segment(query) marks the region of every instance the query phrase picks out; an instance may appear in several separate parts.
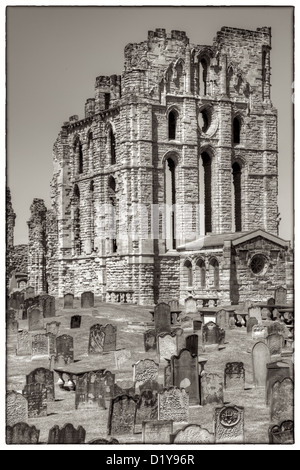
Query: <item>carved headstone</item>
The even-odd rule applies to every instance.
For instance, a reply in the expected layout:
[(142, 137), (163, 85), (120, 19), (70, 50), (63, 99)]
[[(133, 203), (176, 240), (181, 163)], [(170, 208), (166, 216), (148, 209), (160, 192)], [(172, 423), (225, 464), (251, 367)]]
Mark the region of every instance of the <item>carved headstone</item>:
[(19, 291), (16, 291), (10, 294), (9, 303), (9, 307), (12, 309), (17, 310), (17, 311), (21, 309), (24, 303), (24, 293), (23, 293)]
[(74, 303), (74, 295), (70, 293), (68, 293), (64, 295), (64, 309), (73, 309)]
[(281, 422), (285, 420), (294, 420), (294, 383), (291, 378), (286, 378), (281, 381), (276, 381), (272, 387), (271, 400), (271, 422), (277, 423)]
[(115, 351), (115, 358), (116, 368), (119, 370), (121, 370), (122, 365), (126, 363), (131, 357), (131, 353), (129, 350), (123, 349), (121, 350), (119, 350)]
[(154, 351), (158, 350), (157, 349), (157, 339), (155, 330), (149, 330), (144, 333), (144, 342), (145, 352)]
[(13, 426), (18, 423), (27, 422), (28, 418), (28, 404), (26, 398), (21, 394), (14, 391), (10, 391), (6, 393), (6, 426)]
[(189, 350), (183, 349), (178, 356), (173, 356), (171, 359), (171, 376), (173, 380), (173, 385), (181, 389), (185, 389), (189, 396), (189, 405), (200, 405), (200, 384), (199, 369), (198, 356), (191, 354)]
[(142, 433), (142, 423), (145, 421), (158, 420), (158, 392), (156, 391), (147, 390), (142, 392), (136, 405), (135, 428), (135, 433)]
[(158, 421), (145, 421), (143, 424), (143, 444), (170, 444), (170, 437), (173, 432), (173, 421), (166, 421), (160, 420)]
[(247, 334), (251, 335), (253, 331), (253, 327), (257, 325), (258, 325), (258, 321), (257, 318), (253, 317), (251, 318), (249, 318), (247, 324)]
[(21, 330), (23, 331), (18, 331), (17, 338), (17, 355), (20, 356), (27, 356), (32, 354), (31, 343), (31, 336), (27, 330)]
[(266, 338), (268, 333), (267, 332), (267, 327), (263, 325), (259, 324), (252, 327), (252, 339), (255, 341), (259, 341)]
[(263, 321), (268, 320), (271, 318), (271, 314), (269, 308), (264, 308), (266, 307), (262, 308), (261, 312), (262, 316), (262, 319)]
[(43, 330), (44, 328), (44, 323), (43, 314), (41, 309), (35, 306), (32, 307), (27, 310), (28, 322), (28, 327), (29, 331), (34, 331)]
[(43, 294), (45, 295), (40, 295), (40, 306), (42, 310), (44, 318), (48, 318), (55, 317), (56, 313), (55, 304), (55, 297), (47, 294)]
[(49, 347), (48, 336), (45, 334), (37, 334), (33, 336), (32, 337), (32, 358), (37, 357), (42, 357), (44, 356), (48, 357), (49, 353)]
[(82, 317), (80, 315), (76, 315), (71, 317), (70, 328), (72, 329), (76, 329), (81, 327), (81, 323)]
[(94, 306), (94, 293), (92, 292), (84, 292), (81, 296), (81, 308), (84, 309), (93, 308)]
[(226, 364), (225, 373), (225, 389), (228, 390), (244, 390), (245, 386), (245, 373), (244, 364), (241, 362), (231, 362), (233, 363), (228, 363)]
[(54, 377), (54, 373), (47, 369), (41, 367), (36, 369), (26, 376), (26, 384), (29, 385), (38, 383), (44, 385), (46, 389), (46, 395), (47, 401), (54, 401), (55, 399)]
[(224, 390), (223, 379), (218, 374), (212, 373), (208, 373), (204, 372), (201, 377), (201, 405), (204, 406), (210, 404), (217, 404), (219, 405), (224, 403)]
[(133, 375), (133, 380), (136, 384), (136, 387), (139, 387), (148, 381), (156, 381), (158, 378), (159, 364), (155, 363), (154, 361), (149, 359), (145, 359), (138, 362), (133, 366), (134, 370)]
[(103, 330), (102, 325), (98, 324), (94, 325), (90, 328), (89, 345), (88, 351), (89, 355), (96, 354), (102, 354), (104, 350), (104, 340), (105, 334)]
[(27, 399), (28, 405), (28, 418), (32, 418), (45, 417), (47, 416), (47, 390), (44, 384), (38, 383), (32, 383), (25, 386), (23, 392), (23, 396)]
[(6, 430), (6, 444), (11, 445), (34, 445), (38, 444), (39, 440), (40, 431), (35, 428), (35, 426), (30, 426), (24, 422), (20, 422), (12, 426), (7, 425)]
[(284, 344), (284, 339), (282, 335), (280, 334), (275, 334), (277, 333), (273, 334), (272, 334), (267, 337), (267, 344), (269, 348), (271, 356), (279, 356), (281, 355)]
[(56, 354), (63, 357), (65, 361), (65, 364), (69, 364), (74, 362), (74, 339), (72, 336), (66, 335), (62, 335), (56, 338)]
[(57, 336), (59, 332), (59, 330), (61, 323), (54, 321), (50, 323), (47, 323), (46, 326), (46, 332), (47, 334), (50, 333), (55, 336)]
[(169, 362), (165, 368), (164, 373), (164, 386), (165, 388), (169, 388), (173, 386), (173, 379), (172, 374), (171, 365), (170, 361), (167, 362)]
[(225, 342), (225, 334), (224, 330), (222, 330), (213, 322), (209, 322), (203, 326), (202, 338), (203, 344), (204, 347), (212, 345), (218, 345)]
[(293, 444), (295, 443), (294, 432), (294, 421), (285, 421), (278, 425), (277, 425), (270, 427), (269, 432), (269, 443), (272, 444), (282, 445)]
[(132, 396), (122, 395), (124, 396), (119, 396), (111, 400), (108, 423), (108, 435), (124, 435), (133, 434), (134, 430), (134, 426), (136, 407), (136, 402)]
[(90, 372), (78, 377), (76, 385), (75, 402), (75, 409), (99, 409), (106, 410), (106, 403), (105, 399), (106, 389), (102, 370), (97, 372)]
[(219, 310), (216, 315), (216, 323), (218, 327), (225, 330), (225, 329), (229, 328), (229, 321), (230, 315), (228, 311), (224, 310)]
[(156, 381), (150, 380), (149, 380), (144, 383), (145, 384), (140, 385), (139, 390), (140, 394), (141, 394), (145, 391), (151, 391), (162, 392), (164, 387), (164, 386)]
[(249, 318), (255, 318), (257, 319), (259, 324), (261, 324), (262, 320), (261, 307), (253, 306), (248, 309)]
[(189, 396), (184, 389), (180, 389), (176, 387), (172, 387), (165, 390), (159, 394), (159, 420), (170, 420), (176, 422), (188, 422), (189, 418)]
[(154, 319), (155, 331), (157, 335), (161, 333), (171, 333), (171, 324), (170, 307), (168, 304), (164, 303), (160, 303), (154, 307)]
[(195, 299), (191, 296), (185, 300), (185, 312), (187, 315), (190, 314), (197, 313), (198, 311), (197, 307), (197, 303)]
[(158, 350), (160, 361), (160, 362), (164, 360), (165, 359), (170, 359), (174, 354), (175, 356), (178, 352), (178, 339), (177, 335), (172, 332), (171, 334), (165, 333), (163, 333), (159, 334), (157, 338), (158, 342)]
[(28, 316), (28, 311), (31, 307), (36, 306), (38, 309), (39, 307), (39, 297), (33, 297), (24, 300), (23, 309), (22, 319), (25, 320), (27, 320)]
[(239, 408), (235, 406), (226, 406), (222, 408), (217, 408), (215, 411), (215, 444), (244, 444), (244, 408)]
[(287, 290), (283, 287), (278, 287), (275, 291), (275, 304), (278, 306), (285, 306), (287, 303)]
[(116, 350), (117, 330), (117, 328), (110, 324), (108, 324), (101, 328), (103, 328), (104, 335), (103, 352), (117, 351)]
[(58, 425), (55, 426), (49, 431), (48, 442), (49, 445), (65, 444), (65, 445), (72, 444), (84, 444), (85, 442), (86, 431), (81, 425), (76, 429), (72, 424), (68, 423), (60, 429)]
[(191, 424), (176, 432), (176, 434), (171, 435), (171, 443), (180, 445), (201, 444), (213, 444), (215, 441), (215, 436), (205, 429), (200, 426), (195, 424)]
[(266, 387), (267, 373), (267, 364), (269, 364), (271, 359), (270, 351), (266, 344), (262, 342), (257, 342), (254, 346), (252, 350), (253, 377), (254, 385), (257, 387)]
[(269, 323), (268, 323), (267, 327), (268, 331), (268, 335), (277, 334), (283, 334), (285, 330), (285, 324), (278, 321), (273, 321)]
[(272, 388), (275, 382), (278, 381), (282, 380), (287, 377), (290, 377), (290, 367), (288, 363), (282, 362), (278, 361), (280, 362), (277, 362), (271, 363), (267, 365), (267, 381), (266, 400), (266, 404), (268, 405), (270, 404)]
[(190, 351), (191, 354), (198, 356), (198, 345), (199, 339), (198, 335), (194, 334), (195, 335), (191, 335), (186, 338), (186, 349)]

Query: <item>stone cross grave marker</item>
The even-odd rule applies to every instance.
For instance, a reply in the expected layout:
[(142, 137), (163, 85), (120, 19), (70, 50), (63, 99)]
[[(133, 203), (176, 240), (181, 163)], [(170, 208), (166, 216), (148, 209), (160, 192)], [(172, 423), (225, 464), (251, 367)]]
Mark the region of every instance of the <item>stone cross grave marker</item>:
[(154, 319), (155, 331), (157, 335), (161, 333), (171, 333), (171, 320), (170, 307), (168, 304), (164, 303), (160, 303), (154, 307)]
[(219, 310), (216, 315), (216, 323), (218, 327), (225, 330), (225, 329), (229, 328), (229, 321), (230, 315), (228, 311), (221, 309), (223, 310)]
[(142, 433), (142, 425), (144, 421), (158, 420), (158, 392), (154, 390), (147, 390), (142, 392), (138, 400), (136, 405), (135, 428), (134, 433)]
[(170, 359), (174, 354), (175, 356), (178, 352), (178, 336), (173, 332), (170, 334), (166, 333), (162, 333), (158, 335), (157, 339), (158, 341), (158, 345), (159, 361), (161, 362), (165, 359)]
[(43, 294), (45, 295), (40, 295), (40, 307), (42, 310), (44, 318), (48, 318), (55, 317), (56, 313), (55, 302), (55, 297), (47, 294)]
[(140, 361), (133, 365), (133, 382), (136, 384), (136, 388), (138, 388), (145, 383), (150, 380), (155, 381), (158, 379), (159, 365), (154, 361), (150, 359), (146, 359)]
[(32, 383), (25, 386), (23, 392), (23, 396), (27, 399), (28, 405), (28, 418), (38, 418), (47, 416), (47, 390), (44, 384), (38, 383)]
[(158, 350), (157, 349), (157, 339), (155, 330), (149, 330), (144, 333), (144, 342), (145, 352), (154, 351)]
[(199, 444), (213, 444), (215, 441), (215, 436), (207, 430), (203, 428), (199, 425), (193, 424), (189, 424), (191, 425), (186, 426), (182, 429), (176, 432), (175, 434), (171, 435), (171, 443), (180, 445)]
[(253, 346), (252, 353), (253, 377), (255, 387), (262, 388), (266, 388), (267, 372), (267, 364), (269, 364), (271, 359), (270, 351), (267, 345), (262, 342), (258, 342)]
[(245, 386), (245, 373), (244, 364), (241, 362), (232, 362), (226, 364), (225, 373), (225, 389), (228, 390), (244, 390)]
[(34, 445), (38, 444), (39, 440), (40, 431), (35, 428), (35, 426), (29, 426), (26, 422), (21, 422), (11, 426), (7, 425), (6, 430), (6, 443), (9, 445)]
[(143, 444), (170, 444), (170, 437), (173, 432), (173, 421), (167, 420), (161, 420), (157, 421), (145, 421), (142, 426), (143, 428)]
[(204, 372), (201, 377), (201, 405), (203, 406), (213, 404), (223, 405), (224, 401), (224, 389), (223, 378), (218, 375), (219, 374), (213, 373), (208, 373)]
[(286, 378), (281, 381), (276, 381), (272, 387), (271, 398), (271, 422), (276, 423), (286, 420), (294, 420), (294, 383), (291, 378)]
[(31, 336), (27, 330), (20, 330), (22, 331), (18, 331), (17, 338), (17, 355), (20, 356), (27, 356), (32, 354), (31, 341)]
[(105, 334), (103, 330), (102, 325), (98, 324), (95, 324), (90, 328), (89, 345), (88, 351), (89, 355), (100, 354), (102, 354), (104, 350), (104, 340)]
[(272, 334), (267, 337), (267, 344), (269, 348), (271, 356), (280, 356), (282, 353), (282, 351), (284, 343), (284, 339), (282, 335), (280, 334), (275, 334)]
[(93, 308), (94, 306), (94, 296), (93, 292), (84, 292), (81, 296), (81, 308), (84, 309)]
[(244, 408), (240, 408), (235, 406), (226, 406), (222, 408), (217, 408), (215, 411), (215, 444), (244, 444)]
[(96, 372), (90, 372), (78, 377), (76, 385), (75, 402), (75, 409), (99, 409), (106, 410), (106, 402), (105, 397), (106, 391), (103, 374), (103, 371)]
[(74, 362), (74, 339), (72, 336), (68, 335), (62, 335), (56, 338), (56, 352), (57, 356), (61, 356), (64, 358), (65, 364), (69, 364)]
[(42, 310), (38, 307), (34, 306), (30, 308), (29, 308), (27, 312), (28, 318), (28, 327), (29, 331), (36, 331), (43, 330), (44, 328), (44, 322)]
[(272, 388), (274, 384), (276, 381), (280, 381), (287, 377), (291, 376), (290, 370), (290, 366), (289, 364), (282, 361), (278, 361), (268, 364), (267, 365), (267, 377), (266, 400), (266, 405), (270, 405), (271, 396)]
[(269, 443), (272, 444), (282, 445), (293, 444), (295, 443), (294, 432), (294, 421), (289, 420), (283, 422), (279, 425), (271, 426), (269, 430)]
[(172, 387), (165, 390), (158, 395), (159, 399), (158, 401), (159, 405), (159, 420), (167, 420), (180, 423), (181, 422), (189, 422), (189, 396), (184, 389), (180, 389), (176, 387)]
[(74, 303), (74, 295), (70, 293), (68, 293), (64, 295), (64, 309), (73, 309)]
[(184, 389), (188, 393), (189, 397), (189, 405), (200, 405), (200, 381), (199, 370), (198, 355), (192, 355), (189, 350), (183, 349), (178, 356), (173, 356), (171, 359), (171, 376), (173, 379), (173, 385), (179, 389)]
[(185, 300), (185, 312), (187, 315), (190, 314), (197, 313), (198, 311), (197, 307), (197, 303), (195, 299), (191, 296)]
[(128, 435), (133, 434), (134, 430), (134, 425), (136, 409), (136, 400), (132, 397), (125, 395), (119, 396), (111, 400), (108, 423), (108, 436), (124, 435)]
[(32, 358), (40, 357), (44, 357), (44, 356), (48, 357), (49, 353), (49, 345), (48, 336), (45, 334), (37, 334), (32, 336)]
[(42, 367), (36, 369), (26, 376), (26, 385), (39, 384), (44, 385), (46, 389), (46, 397), (47, 401), (54, 401), (55, 399), (54, 375), (54, 373), (49, 370)]
[(198, 335), (194, 334), (195, 335), (191, 335), (186, 338), (186, 349), (190, 351), (191, 354), (198, 356), (198, 347), (199, 339)]
[(28, 421), (28, 404), (26, 398), (21, 394), (14, 391), (7, 391), (6, 394), (6, 426), (14, 426), (15, 424)]
[(71, 444), (75, 444), (79, 445), (85, 443), (85, 439), (86, 433), (85, 429), (81, 426), (76, 429), (72, 424), (68, 423), (60, 429), (58, 425), (55, 425), (49, 432), (48, 441), (48, 445), (64, 444), (66, 445)]
[(285, 306), (287, 303), (287, 288), (286, 290), (283, 286), (279, 287), (275, 290), (275, 304), (279, 306)]
[(70, 325), (70, 329), (76, 329), (81, 327), (81, 323), (82, 317), (80, 315), (76, 315), (71, 317)]

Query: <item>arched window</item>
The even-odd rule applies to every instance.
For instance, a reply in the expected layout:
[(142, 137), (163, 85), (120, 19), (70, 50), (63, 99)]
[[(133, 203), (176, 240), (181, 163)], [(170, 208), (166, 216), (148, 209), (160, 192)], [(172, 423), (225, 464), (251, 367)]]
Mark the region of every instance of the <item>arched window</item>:
[(241, 122), (238, 116), (233, 119), (233, 143), (236, 144), (240, 144), (241, 128)]
[(206, 286), (206, 271), (205, 262), (201, 259), (197, 261), (196, 267), (199, 272), (199, 278), (200, 286), (203, 288), (207, 287)]
[(207, 94), (208, 76), (208, 64), (206, 59), (202, 58), (200, 61), (199, 68), (199, 95), (204, 96), (208, 95)]
[(186, 262), (185, 260), (184, 267), (186, 283), (188, 287), (192, 287), (193, 285), (193, 271), (192, 264), (188, 259)]
[(210, 261), (210, 270), (213, 276), (213, 284), (215, 289), (219, 289), (219, 264), (218, 262), (215, 258)]
[(206, 152), (201, 153), (201, 159), (199, 171), (200, 175), (200, 180), (199, 184), (200, 192), (200, 198), (199, 196), (200, 205), (204, 205), (203, 217), (204, 215), (204, 221), (202, 217), (201, 223), (204, 225), (204, 233), (206, 234), (212, 232), (212, 211), (211, 175), (211, 160), (210, 155)]
[(167, 249), (176, 249), (176, 221), (175, 217), (176, 193), (176, 166), (174, 160), (171, 158), (167, 158), (165, 165), (165, 194), (166, 206), (171, 209), (170, 213), (170, 217), (171, 218), (167, 217), (166, 224), (166, 234), (167, 232), (166, 241), (166, 245)]
[(80, 216), (80, 194), (78, 185), (74, 185), (73, 198), (73, 223), (74, 245), (74, 254), (76, 255), (80, 255), (81, 253), (81, 237)]
[(111, 245), (111, 251), (112, 253), (116, 253), (118, 248), (116, 234), (117, 236), (116, 217), (117, 204), (116, 191), (116, 183), (115, 178), (111, 176), (108, 183), (109, 189), (109, 198), (111, 206), (111, 231), (110, 235)]
[(231, 91), (231, 83), (233, 76), (233, 70), (232, 66), (230, 66), (227, 73), (227, 85), (226, 83), (227, 91), (227, 96), (230, 97)]
[(110, 156), (110, 161), (111, 165), (117, 164), (116, 163), (116, 145), (114, 133), (112, 128), (110, 126), (109, 134), (109, 138)]
[(83, 152), (82, 145), (79, 138), (77, 138), (74, 145), (74, 150), (75, 156), (77, 163), (77, 169), (79, 174), (82, 174), (83, 172)]
[(170, 111), (168, 118), (168, 123), (169, 131), (168, 129), (169, 136), (169, 140), (176, 140), (176, 136), (177, 118), (177, 113), (174, 111)]
[(242, 216), (241, 193), (241, 168), (239, 164), (235, 162), (232, 167), (233, 183), (233, 204), (234, 212), (233, 210), (234, 224), (233, 231), (238, 232), (242, 232)]
[(95, 182), (91, 181), (90, 186), (90, 235), (91, 247), (91, 251), (94, 251), (94, 221), (95, 217), (94, 210), (94, 183)]

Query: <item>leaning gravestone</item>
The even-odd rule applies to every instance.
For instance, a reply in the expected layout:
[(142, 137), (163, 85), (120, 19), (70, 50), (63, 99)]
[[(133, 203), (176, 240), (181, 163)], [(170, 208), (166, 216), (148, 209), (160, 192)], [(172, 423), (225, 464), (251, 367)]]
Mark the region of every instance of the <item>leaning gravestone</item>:
[(229, 328), (229, 321), (230, 315), (228, 311), (224, 310), (219, 310), (216, 315), (216, 323), (218, 327), (225, 330), (225, 329)]
[(228, 363), (226, 364), (225, 373), (225, 389), (228, 390), (244, 390), (245, 386), (245, 373), (244, 364), (241, 362), (231, 362), (233, 363)]
[(145, 359), (140, 361), (133, 365), (133, 381), (136, 385), (136, 389), (137, 388), (141, 386), (148, 381), (155, 381), (158, 379), (159, 365), (154, 361), (149, 359)]
[(156, 391), (147, 390), (142, 392), (136, 405), (135, 427), (134, 432), (137, 433), (142, 433), (142, 423), (145, 421), (158, 420), (158, 392)]
[(71, 444), (84, 444), (85, 442), (86, 430), (80, 425), (76, 430), (72, 424), (68, 423), (61, 430), (58, 425), (55, 426), (49, 431), (48, 442), (49, 445), (64, 444), (66, 445)]
[(116, 351), (117, 330), (117, 328), (110, 324), (108, 324), (103, 327), (102, 327), (104, 335), (103, 352), (107, 352)]
[(24, 422), (20, 422), (12, 426), (7, 425), (6, 430), (6, 445), (34, 445), (38, 444), (39, 440), (40, 431), (35, 428), (35, 426), (30, 426)]
[(170, 444), (170, 437), (173, 432), (173, 421), (169, 420), (160, 420), (158, 421), (147, 421), (143, 422), (143, 444)]
[(215, 411), (215, 444), (244, 444), (244, 408), (239, 408), (235, 406), (226, 406), (222, 408), (217, 408)]
[(198, 311), (197, 307), (197, 303), (195, 299), (191, 296), (185, 300), (185, 312), (187, 315), (190, 314), (197, 313)]
[(287, 290), (283, 287), (278, 287), (275, 291), (275, 304), (278, 306), (285, 306), (287, 303)]
[(32, 352), (32, 358), (42, 357), (46, 356), (47, 358), (49, 354), (49, 343), (48, 336), (45, 334), (37, 334), (33, 336), (32, 337), (32, 342), (31, 346)]
[(294, 432), (294, 421), (289, 420), (283, 422), (279, 425), (272, 426), (269, 430), (269, 443), (272, 444), (282, 445), (293, 444), (295, 443)]
[(270, 404), (272, 388), (274, 384), (276, 381), (280, 381), (287, 377), (290, 377), (291, 373), (290, 372), (290, 367), (288, 363), (282, 362), (281, 361), (277, 362), (271, 363), (267, 365), (267, 376), (266, 399), (266, 404), (268, 405)]
[(69, 364), (74, 362), (74, 340), (72, 336), (66, 335), (62, 335), (56, 338), (56, 352), (57, 356), (61, 356), (64, 358), (65, 364)]
[(102, 325), (98, 324), (94, 324), (90, 329), (89, 344), (88, 351), (89, 355), (98, 354), (102, 354), (104, 350), (104, 343), (105, 333), (104, 333)]
[(26, 385), (37, 384), (37, 383), (45, 386), (46, 390), (46, 395), (47, 401), (54, 401), (55, 399), (54, 377), (54, 373), (47, 369), (41, 367), (36, 369), (26, 376)]
[(21, 394), (14, 391), (10, 391), (6, 393), (6, 426), (14, 426), (15, 424), (28, 421), (28, 404), (26, 398)]
[(94, 296), (93, 292), (84, 292), (81, 296), (81, 308), (84, 309), (93, 308), (94, 306)]
[(46, 333), (49, 334), (49, 333), (55, 336), (57, 336), (59, 332), (59, 330), (61, 323), (54, 321), (50, 323), (47, 323), (46, 326)]
[(198, 335), (194, 334), (195, 335), (191, 335), (186, 338), (186, 349), (189, 350), (192, 355), (197, 355), (198, 357), (198, 345), (199, 339)]
[(198, 355), (192, 355), (189, 350), (183, 349), (178, 356), (173, 356), (171, 359), (171, 376), (173, 380), (173, 385), (181, 389), (185, 389), (189, 396), (189, 405), (200, 405), (200, 383), (199, 370)]
[(76, 316), (72, 316), (71, 319), (70, 325), (70, 329), (76, 329), (81, 327), (81, 321), (82, 317), (79, 315), (74, 315)]
[(38, 383), (31, 383), (33, 384), (26, 385), (23, 391), (23, 396), (27, 399), (28, 405), (28, 418), (32, 418), (47, 417), (47, 390), (44, 384)]
[(262, 388), (266, 387), (267, 373), (267, 364), (269, 364), (271, 359), (270, 351), (267, 345), (262, 342), (258, 342), (253, 346), (252, 353), (253, 377), (255, 387)]
[(74, 301), (74, 295), (70, 293), (64, 295), (64, 309), (73, 309)]
[(224, 403), (224, 390), (223, 379), (218, 374), (212, 373), (208, 373), (204, 372), (201, 377), (201, 405), (203, 406), (213, 404), (217, 404), (219, 405)]
[(267, 340), (267, 344), (270, 351), (271, 356), (279, 356), (281, 355), (284, 343), (284, 339), (282, 335), (280, 334), (276, 334), (276, 333), (268, 336), (266, 340)]
[(75, 402), (75, 409), (99, 409), (106, 410), (106, 403), (105, 396), (106, 390), (102, 370), (97, 372), (90, 372), (78, 377), (76, 385)]
[(285, 378), (282, 382), (278, 381), (273, 385), (271, 395), (271, 422), (278, 423), (285, 420), (294, 420), (294, 382), (289, 378)]
[(17, 355), (20, 356), (27, 356), (32, 354), (31, 337), (28, 331), (26, 330), (22, 330), (17, 332)]
[(157, 341), (156, 334), (155, 330), (149, 330), (144, 333), (144, 342), (145, 352), (154, 351), (158, 350), (157, 349)]
[(170, 307), (168, 304), (164, 303), (160, 303), (154, 307), (154, 319), (155, 331), (157, 335), (161, 333), (171, 333), (171, 320)]
[(172, 387), (165, 390), (158, 395), (159, 399), (158, 401), (159, 405), (159, 420), (169, 420), (180, 423), (181, 422), (189, 422), (189, 396), (184, 389), (180, 389), (176, 387)]
[(249, 318), (247, 324), (247, 334), (252, 334), (253, 328), (254, 326), (258, 325), (258, 321), (257, 318), (253, 317), (251, 318)]
[(128, 435), (133, 434), (134, 430), (134, 424), (136, 408), (136, 402), (134, 398), (126, 395), (122, 395), (124, 396), (119, 396), (111, 400), (108, 423), (108, 435)]
[(27, 312), (28, 320), (28, 327), (29, 331), (36, 331), (43, 330), (44, 328), (44, 323), (42, 310), (38, 307), (34, 306), (30, 308), (29, 308)]
[(175, 356), (178, 352), (178, 336), (172, 332), (171, 334), (165, 333), (163, 333), (159, 334), (157, 338), (158, 342), (158, 348), (159, 358), (160, 362), (165, 359), (170, 359), (174, 354)]
[(176, 434), (171, 435), (171, 443), (180, 445), (201, 444), (213, 444), (215, 441), (215, 436), (205, 429), (200, 426), (195, 424), (191, 424), (176, 432)]
[(263, 325), (259, 324), (252, 327), (252, 339), (255, 341), (259, 341), (266, 338), (268, 333), (267, 332), (267, 327)]
[(263, 323), (262, 322), (262, 320), (261, 307), (257, 307), (253, 306), (248, 309), (249, 318), (255, 318), (257, 319), (259, 324)]
[(55, 304), (55, 297), (47, 294), (43, 294), (45, 295), (40, 295), (40, 306), (42, 310), (44, 318), (48, 318), (55, 317), (56, 313)]

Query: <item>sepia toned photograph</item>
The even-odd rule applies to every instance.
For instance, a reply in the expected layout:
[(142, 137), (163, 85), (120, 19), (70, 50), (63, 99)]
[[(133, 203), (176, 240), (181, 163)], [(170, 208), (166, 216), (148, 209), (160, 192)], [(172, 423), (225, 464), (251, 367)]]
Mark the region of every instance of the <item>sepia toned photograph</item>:
[[(115, 449), (107, 464), (126, 464), (121, 450), (130, 446), (132, 459), (127, 464), (142, 468), (142, 459), (132, 457), (146, 446), (163, 451), (148, 464), (176, 464), (177, 446), (188, 446), (187, 465), (198, 446), (264, 446), (295, 446), (294, 379), (294, 6), (32, 6), (6, 7), (6, 279), (6, 377), (4, 446), (45, 450), (64, 446)], [(174, 462), (164, 461), (163, 445), (169, 447)]]

